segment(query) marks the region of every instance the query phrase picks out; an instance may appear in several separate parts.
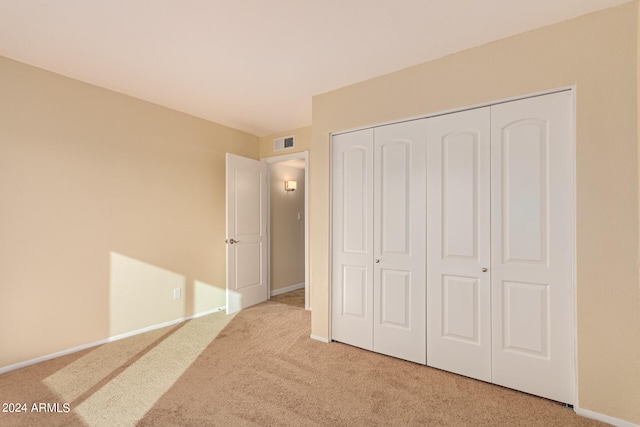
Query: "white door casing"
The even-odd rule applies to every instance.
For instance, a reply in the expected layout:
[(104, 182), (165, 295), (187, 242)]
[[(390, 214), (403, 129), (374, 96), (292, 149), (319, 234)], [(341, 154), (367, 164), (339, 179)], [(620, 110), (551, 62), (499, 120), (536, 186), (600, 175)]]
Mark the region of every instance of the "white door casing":
[(259, 161), (227, 153), (226, 158), (226, 237), (227, 272), (226, 293), (226, 313), (232, 313), (267, 300), (268, 291), (267, 268), (267, 165)]
[(486, 381), (491, 381), (491, 314), (490, 247), (490, 106), (477, 109), (439, 116), (428, 120), (427, 171), (428, 176), (427, 251), (427, 365)]
[(374, 131), (374, 234), (373, 266), (374, 296), (374, 351), (422, 364), (426, 364), (426, 327), (425, 323), (426, 271), (425, 265), (426, 249), (425, 223), (426, 213), (426, 120), (418, 120), (378, 127)]
[(566, 91), (492, 106), (492, 271), (492, 326), (493, 330), (492, 375), (494, 383), (570, 404), (575, 403), (573, 272), (574, 258), (574, 197), (572, 92)]

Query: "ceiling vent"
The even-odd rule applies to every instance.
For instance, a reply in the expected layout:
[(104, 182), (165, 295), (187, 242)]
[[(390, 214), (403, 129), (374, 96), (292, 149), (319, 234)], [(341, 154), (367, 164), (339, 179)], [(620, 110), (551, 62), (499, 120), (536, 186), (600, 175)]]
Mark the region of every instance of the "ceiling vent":
[(295, 142), (295, 137), (293, 136), (289, 136), (285, 137), (282, 137), (274, 139), (274, 150), (275, 152), (289, 149), (294, 148)]

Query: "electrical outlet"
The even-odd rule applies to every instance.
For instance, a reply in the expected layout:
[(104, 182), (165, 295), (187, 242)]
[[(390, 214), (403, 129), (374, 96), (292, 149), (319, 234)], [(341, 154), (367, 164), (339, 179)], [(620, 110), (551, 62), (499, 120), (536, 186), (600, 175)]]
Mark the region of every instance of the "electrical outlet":
[(178, 300), (181, 299), (181, 288), (175, 288), (173, 291), (173, 296), (174, 300)]

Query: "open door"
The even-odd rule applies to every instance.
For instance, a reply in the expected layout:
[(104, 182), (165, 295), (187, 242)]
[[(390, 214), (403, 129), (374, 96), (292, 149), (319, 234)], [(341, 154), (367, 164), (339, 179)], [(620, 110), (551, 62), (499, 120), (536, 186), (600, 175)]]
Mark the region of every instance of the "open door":
[(259, 303), (266, 301), (268, 292), (267, 273), (267, 165), (259, 161), (227, 153), (226, 158), (226, 232), (227, 256), (226, 309), (228, 314)]

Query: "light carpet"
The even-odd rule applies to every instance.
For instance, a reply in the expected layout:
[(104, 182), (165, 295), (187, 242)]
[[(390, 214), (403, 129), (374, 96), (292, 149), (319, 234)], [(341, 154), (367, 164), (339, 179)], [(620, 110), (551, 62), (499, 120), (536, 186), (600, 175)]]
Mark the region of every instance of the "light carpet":
[(386, 426), (409, 425), (438, 426), (599, 426), (604, 424), (581, 417), (558, 403), (453, 374), (336, 343), (326, 344), (310, 339), (310, 313), (300, 308), (269, 301), (230, 316), (220, 312), (8, 373), (0, 376), (0, 402), (25, 403), (30, 410), (33, 403), (69, 403), (69, 412), (40, 412), (0, 413), (0, 426), (273, 426)]

